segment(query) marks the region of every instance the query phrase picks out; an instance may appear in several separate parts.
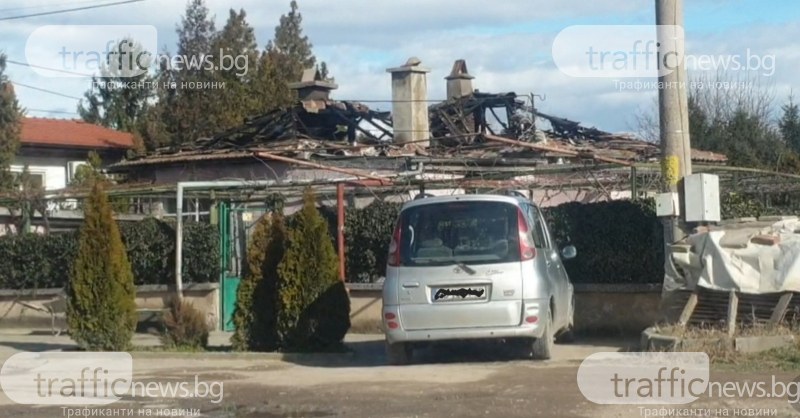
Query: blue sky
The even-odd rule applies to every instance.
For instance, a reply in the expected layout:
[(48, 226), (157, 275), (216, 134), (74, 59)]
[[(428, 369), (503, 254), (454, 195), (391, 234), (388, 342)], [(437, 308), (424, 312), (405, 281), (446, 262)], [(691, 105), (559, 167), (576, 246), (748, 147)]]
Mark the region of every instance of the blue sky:
[[(409, 56), (418, 56), (432, 71), (429, 75), (429, 97), (435, 100), (444, 96), (444, 77), (456, 59), (466, 59), (476, 87), (483, 91), (545, 94), (548, 99), (538, 104), (541, 110), (611, 131), (631, 131), (637, 113), (653, 109), (655, 90), (620, 91), (610, 78), (573, 78), (559, 71), (552, 59), (552, 42), (559, 31), (571, 25), (629, 25), (654, 23), (653, 1), (631, 0), (564, 0), (557, 2), (542, 0), (508, 0), (490, 5), (482, 0), (410, 0), (390, 2), (299, 0), (305, 29), (314, 44), (316, 56), (327, 62), (340, 87), (334, 96), (340, 99), (384, 100), (390, 97), (388, 68), (402, 64)], [(789, 0), (686, 0), (687, 53), (720, 55), (745, 51), (776, 57), (775, 74), (760, 80), (775, 97), (777, 107), (800, 82), (796, 69), (800, 67), (800, 23), (795, 22), (800, 13), (800, 2)], [(38, 26), (55, 24), (72, 25), (128, 24), (153, 25), (158, 29), (158, 44), (174, 51), (175, 29), (185, 6), (184, 0), (146, 0), (139, 3), (51, 16), (5, 21), (0, 24), (0, 48), (13, 60), (24, 61), (27, 38)], [(207, 0), (220, 28), (229, 8), (245, 9), (262, 48), (271, 37), (279, 16), (288, 9), (289, 0)], [(16, 91), (22, 104), (31, 116), (74, 117), (77, 100), (18, 86)], [(7, 72), (13, 81), (78, 97), (90, 86), (87, 79), (44, 77), (23, 66), (9, 65)], [(65, 3), (94, 4), (105, 0), (4, 0), (0, 6), (0, 17), (61, 8)], [(377, 104), (372, 107), (388, 108), (388, 104)]]

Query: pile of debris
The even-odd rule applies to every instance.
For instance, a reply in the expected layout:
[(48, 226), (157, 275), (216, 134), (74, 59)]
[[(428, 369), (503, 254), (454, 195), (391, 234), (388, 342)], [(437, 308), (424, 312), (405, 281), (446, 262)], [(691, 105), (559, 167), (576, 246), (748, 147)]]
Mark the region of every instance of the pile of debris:
[[(656, 161), (661, 153), (657, 145), (624, 135), (618, 135), (582, 125), (578, 122), (539, 112), (514, 92), (496, 94), (480, 92), (472, 88), (473, 76), (469, 74), (464, 60), (456, 61), (447, 80), (447, 100), (428, 106), (425, 77), (428, 70), (421, 66), (418, 59), (412, 58), (403, 66), (387, 70), (392, 73), (393, 109), (391, 113), (372, 110), (361, 102), (331, 100), (330, 93), (338, 86), (314, 69), (305, 70), (300, 81), (289, 86), (298, 93), (298, 101), (290, 108), (276, 109), (249, 119), (240, 126), (177, 148), (159, 149), (150, 155), (121, 163), (118, 167), (158, 163), (220, 158), (237, 158), (257, 152), (271, 152), (305, 159), (324, 158), (332, 156), (365, 156), (380, 157), (423, 156), (432, 158), (506, 160), (524, 159), (537, 163), (562, 163), (567, 159), (578, 163), (597, 157), (630, 163)], [(709, 152), (694, 151), (693, 159), (704, 162), (726, 163), (725, 156)], [(521, 147), (489, 140), (488, 136), (501, 137), (521, 142), (547, 145), (539, 148)], [(538, 121), (546, 122), (551, 128), (546, 130), (536, 128)]]

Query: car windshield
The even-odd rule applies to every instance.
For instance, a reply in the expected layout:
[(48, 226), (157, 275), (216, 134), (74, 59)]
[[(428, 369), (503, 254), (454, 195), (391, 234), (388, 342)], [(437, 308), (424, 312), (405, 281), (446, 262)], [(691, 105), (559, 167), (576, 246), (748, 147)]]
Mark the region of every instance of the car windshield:
[(444, 265), (462, 263), (469, 265), (519, 261), (517, 206), (502, 202), (490, 202), (461, 201), (459, 202), (435, 203), (409, 208), (402, 215), (401, 253), (403, 265)]

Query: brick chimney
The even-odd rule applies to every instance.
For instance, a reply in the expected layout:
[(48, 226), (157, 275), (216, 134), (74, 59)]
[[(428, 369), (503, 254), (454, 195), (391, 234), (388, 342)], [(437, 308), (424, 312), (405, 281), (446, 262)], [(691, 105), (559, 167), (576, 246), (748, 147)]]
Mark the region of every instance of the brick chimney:
[(465, 60), (461, 59), (455, 61), (451, 73), (445, 78), (447, 81), (447, 99), (454, 99), (471, 96), (473, 93), (473, 85), (472, 81), (475, 77), (468, 73), (467, 66)]
[(339, 85), (327, 80), (323, 80), (319, 71), (314, 68), (310, 68), (303, 71), (301, 82), (288, 83), (290, 89), (297, 91), (299, 100), (301, 101), (318, 100), (329, 100), (331, 91), (337, 89)]
[(430, 134), (427, 95), (427, 74), (431, 70), (421, 66), (421, 61), (415, 57), (411, 57), (403, 66), (387, 69), (392, 78), (392, 114), (395, 144), (403, 144), (413, 141), (421, 141), (414, 144), (424, 147), (429, 145)]

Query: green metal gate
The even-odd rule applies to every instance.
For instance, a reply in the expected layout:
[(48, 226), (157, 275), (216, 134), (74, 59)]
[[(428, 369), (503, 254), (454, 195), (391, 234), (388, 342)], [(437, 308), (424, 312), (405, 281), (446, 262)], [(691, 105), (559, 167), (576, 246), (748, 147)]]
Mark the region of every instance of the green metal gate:
[(230, 331), (234, 330), (233, 318), (236, 302), (236, 295), (241, 278), (234, 268), (233, 249), (236, 244), (233, 232), (234, 223), (232, 218), (235, 214), (229, 202), (219, 202), (217, 206), (217, 213), (219, 225), (220, 265), (220, 288), (221, 328), (225, 331)]
[(249, 231), (256, 221), (267, 208), (262, 206), (256, 207), (224, 201), (218, 203), (216, 208), (219, 231), (220, 259), (220, 285), (221, 329), (232, 332), (235, 328), (233, 319), (237, 298), (237, 291), (243, 275), (246, 258), (247, 239), (249, 235)]

